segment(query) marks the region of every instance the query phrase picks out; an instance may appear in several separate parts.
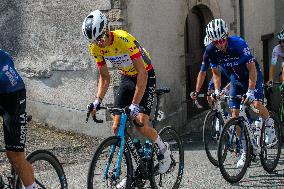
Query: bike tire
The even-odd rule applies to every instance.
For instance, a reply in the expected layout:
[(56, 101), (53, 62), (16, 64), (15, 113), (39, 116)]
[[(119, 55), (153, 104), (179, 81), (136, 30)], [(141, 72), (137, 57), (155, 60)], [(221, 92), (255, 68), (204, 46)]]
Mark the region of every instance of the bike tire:
[[(184, 152), (183, 145), (180, 138), (178, 134), (171, 126), (167, 126), (160, 130), (159, 135), (161, 138), (163, 142), (168, 142), (170, 145), (171, 150), (178, 148), (174, 151), (178, 151), (179, 155), (178, 161), (179, 165), (178, 166), (177, 175), (175, 176), (168, 175), (173, 172), (171, 171), (170, 171), (162, 175), (157, 175), (155, 176), (159, 178), (163, 177), (164, 178), (168, 177), (170, 178), (164, 180), (170, 181), (174, 178), (177, 178), (172, 182), (171, 186), (167, 185), (166, 188), (169, 189), (178, 189), (182, 180), (183, 175), (184, 163)], [(153, 181), (151, 183), (151, 188), (156, 188), (158, 189), (159, 187), (156, 182), (154, 178)], [(160, 188), (164, 188), (166, 186), (164, 186)], [(173, 155), (173, 150), (172, 153)]]
[[(46, 150), (37, 150), (28, 155), (26, 159), (30, 162), (33, 167), (36, 181), (36, 185), (37, 184), (39, 189), (54, 188), (66, 189), (68, 188), (67, 179), (62, 166), (56, 156), (50, 152)], [(23, 189), (24, 187), (19, 177), (17, 175), (16, 184), (16, 189)], [(55, 175), (53, 177), (47, 176), (45, 175), (51, 172), (50, 171), (54, 172)], [(43, 177), (40, 176), (41, 173), (43, 173)], [(47, 163), (48, 167), (47, 166), (43, 163)], [(46, 180), (49, 179), (49, 181)]]
[(279, 105), (278, 114), (280, 122), (283, 123), (284, 119), (284, 100), (282, 99)]
[[(205, 120), (204, 118), (203, 129), (203, 141), (204, 147), (207, 157), (209, 160), (213, 165), (218, 167), (218, 160), (217, 153), (216, 154), (216, 158), (214, 158), (212, 154), (209, 146), (209, 142), (211, 134), (209, 129), (213, 127), (212, 124), (215, 120), (213, 119), (216, 119), (217, 113), (215, 110), (210, 110), (206, 115)], [(217, 148), (218, 148), (218, 142), (217, 140), (216, 147)], [(217, 151), (217, 149), (215, 150)]]
[[(284, 99), (281, 99), (281, 101), (279, 105), (278, 111), (278, 115), (280, 123), (280, 127), (281, 135), (284, 136), (284, 131), (282, 130), (284, 130), (283, 126), (284, 122)], [(284, 143), (284, 137), (282, 137), (282, 143)]]
[[(96, 169), (96, 165), (101, 154), (103, 154), (103, 151), (104, 149), (113, 145), (117, 145), (116, 146), (120, 145), (120, 138), (117, 136), (111, 136), (103, 141), (99, 146), (95, 152), (89, 167), (88, 173), (87, 184), (87, 188), (89, 189), (93, 189), (102, 188), (99, 186), (94, 186), (94, 184), (98, 184), (99, 183), (94, 183), (94, 178), (95, 174), (94, 174)], [(126, 177), (127, 175), (126, 188), (124, 189), (131, 189), (133, 176), (133, 168), (131, 156), (129, 152), (125, 146), (124, 152), (124, 156), (127, 168), (127, 172)], [(100, 174), (103, 175), (103, 173)], [(101, 181), (102, 183), (102, 178)]]
[[(224, 166), (225, 161), (224, 157), (223, 148), (224, 150), (223, 144), (227, 144), (228, 135), (227, 137), (227, 135), (229, 131), (230, 126), (237, 125), (243, 125), (242, 122), (241, 118), (233, 118), (225, 124), (225, 125), (222, 132), (221, 131), (221, 136), (219, 141), (218, 150), (218, 162), (220, 171), (222, 175), (225, 180), (231, 183), (236, 183), (240, 181), (243, 177), (245, 175), (246, 171), (250, 164), (251, 160), (251, 154), (249, 138), (247, 129), (245, 126), (243, 130), (247, 148), (246, 159), (244, 166), (242, 167), (240, 172), (236, 175), (230, 175)], [(225, 145), (226, 148), (229, 148), (227, 147), (229, 146)], [(228, 156), (228, 154), (225, 155)]]
[(281, 129), (281, 125), (278, 120), (276, 116), (273, 112), (270, 112), (270, 116), (274, 121), (274, 128), (276, 132), (276, 136), (278, 139), (277, 153), (273, 162), (269, 163), (267, 160), (267, 151), (265, 148), (265, 127), (264, 122), (263, 124), (261, 132), (260, 141), (262, 141), (261, 143), (261, 147), (262, 149), (260, 155), (260, 160), (263, 167), (266, 172), (271, 173), (274, 171), (278, 164), (280, 158), (282, 145), (282, 138)]

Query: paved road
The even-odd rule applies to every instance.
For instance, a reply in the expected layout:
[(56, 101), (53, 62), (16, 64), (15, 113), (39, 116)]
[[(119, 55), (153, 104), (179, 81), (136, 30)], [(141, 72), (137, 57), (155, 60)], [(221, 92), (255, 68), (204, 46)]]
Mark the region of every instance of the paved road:
[[(198, 189), (213, 188), (211, 189), (232, 188), (284, 188), (284, 156), (282, 155), (278, 166), (274, 174), (270, 174), (266, 173), (261, 166), (260, 162), (252, 163), (251, 167), (248, 169), (247, 173), (240, 183), (233, 185), (230, 184), (223, 179), (218, 168), (214, 167), (207, 159), (206, 155), (204, 151), (200, 135), (196, 134), (192, 135), (184, 136), (183, 138), (185, 150), (185, 167), (183, 179), (180, 189), (194, 188)], [(86, 175), (88, 168), (89, 162), (85, 162), (80, 165), (76, 164), (76, 165), (69, 166), (65, 165), (65, 170), (68, 178), (70, 189), (86, 189)]]

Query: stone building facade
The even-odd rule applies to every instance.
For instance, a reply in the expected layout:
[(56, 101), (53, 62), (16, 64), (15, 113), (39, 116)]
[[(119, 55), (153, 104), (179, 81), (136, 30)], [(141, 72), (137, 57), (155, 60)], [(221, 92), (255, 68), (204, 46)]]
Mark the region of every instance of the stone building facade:
[[(137, 38), (150, 53), (157, 77), (157, 86), (168, 86), (172, 91), (163, 98), (161, 108), (165, 115), (162, 125), (172, 125), (181, 133), (199, 130), (193, 126), (187, 124), (200, 111), (192, 107), (192, 103), (189, 99), (189, 93), (194, 89), (196, 76), (200, 65), (206, 24), (212, 19), (221, 17), (229, 24), (230, 34), (240, 34), (240, 3), (242, 3), (244, 36), (252, 49), (255, 56), (267, 71), (267, 66), (273, 46), (277, 42), (274, 37), (284, 23), (283, 9), (284, 5), (284, 0), (148, 0), (90, 0), (82, 1), (78, 0), (60, 1), (56, 0), (50, 1), (40, 0), (36, 1), (28, 0), (19, 1), (15, 0), (0, 0), (0, 24), (1, 32), (0, 37), (1, 41), (0, 48), (7, 50), (14, 57), (17, 68), (26, 82), (28, 94), (28, 111), (33, 115), (34, 119), (60, 128), (98, 136), (110, 135), (110, 122), (105, 112), (101, 111), (99, 117), (105, 120), (104, 124), (85, 123), (86, 111), (86, 105), (94, 99), (97, 89), (98, 74), (93, 59), (89, 54), (87, 47), (87, 41), (82, 38), (81, 25), (84, 18), (91, 10), (99, 9), (108, 15), (112, 29), (121, 28), (127, 30)], [(115, 90), (119, 83), (119, 77), (115, 70), (111, 70), (112, 79), (110, 88), (104, 101), (109, 105), (113, 102)], [(208, 75), (207, 80), (211, 79)]]

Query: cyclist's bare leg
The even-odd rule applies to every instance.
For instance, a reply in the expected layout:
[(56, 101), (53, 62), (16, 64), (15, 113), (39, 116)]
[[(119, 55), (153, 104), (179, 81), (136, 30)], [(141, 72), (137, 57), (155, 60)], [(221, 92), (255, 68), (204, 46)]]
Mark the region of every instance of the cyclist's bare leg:
[[(141, 127), (136, 127), (136, 128), (142, 135), (146, 137), (153, 142), (155, 142), (158, 136), (158, 135), (155, 129), (151, 127), (150, 128), (149, 116), (145, 114), (141, 113), (138, 116), (138, 120), (145, 126)], [(112, 129), (114, 133), (117, 133), (119, 127), (120, 115), (115, 115), (113, 118), (113, 124)]]
[(24, 186), (28, 186), (32, 185), (35, 181), (33, 169), (31, 165), (25, 158), (25, 153), (23, 152), (19, 152), (7, 151), (6, 153), (8, 158), (10, 162), (13, 166), (20, 177), (24, 185)]
[[(240, 110), (238, 109), (231, 109), (232, 114), (232, 118), (238, 118), (239, 116)], [(239, 137), (241, 132), (241, 128), (238, 126), (237, 125), (236, 130), (237, 136)]]
[(262, 103), (263, 102), (258, 101), (254, 101), (253, 104), (255, 108), (259, 110), (259, 115), (265, 120), (269, 117), (269, 113), (267, 109)]
[(158, 136), (158, 135), (155, 129), (151, 127), (150, 126), (149, 116), (145, 114), (141, 113), (140, 113), (138, 117), (139, 121), (145, 126), (141, 127), (136, 127), (137, 130), (143, 135), (147, 137), (147, 138), (153, 142), (155, 142)]
[[(213, 102), (212, 97), (208, 96), (207, 97), (207, 101), (210, 107), (213, 107)], [(207, 94), (211, 94), (215, 91), (213, 90), (209, 90), (208, 89)]]

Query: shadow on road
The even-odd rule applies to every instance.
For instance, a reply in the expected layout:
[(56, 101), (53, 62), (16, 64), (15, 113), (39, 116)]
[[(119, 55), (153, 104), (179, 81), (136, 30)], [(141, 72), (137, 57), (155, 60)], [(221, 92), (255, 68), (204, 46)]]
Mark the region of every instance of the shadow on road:
[[(233, 188), (284, 188), (284, 144), (282, 144), (282, 152), (278, 165), (276, 169), (273, 173), (269, 174), (263, 169), (261, 164), (259, 158), (258, 158), (257, 162), (251, 164), (251, 165), (248, 169), (246, 175), (239, 183), (230, 185)], [(205, 153), (201, 153), (206, 157), (206, 154), (204, 148), (203, 143), (203, 139), (202, 133), (192, 133), (190, 134), (182, 135), (181, 138), (183, 142), (185, 153), (186, 151), (189, 155), (185, 158), (190, 158), (191, 153), (193, 157), (192, 151), (200, 151)], [(205, 159), (209, 162), (210, 161), (206, 158)], [(212, 169), (212, 166), (208, 168)], [(227, 182), (224, 179), (223, 182)], [(214, 168), (218, 169), (217, 167)], [(221, 175), (220, 171), (219, 174)]]

